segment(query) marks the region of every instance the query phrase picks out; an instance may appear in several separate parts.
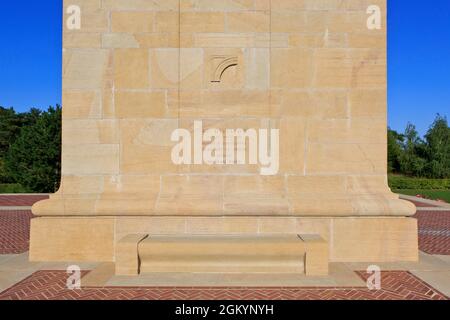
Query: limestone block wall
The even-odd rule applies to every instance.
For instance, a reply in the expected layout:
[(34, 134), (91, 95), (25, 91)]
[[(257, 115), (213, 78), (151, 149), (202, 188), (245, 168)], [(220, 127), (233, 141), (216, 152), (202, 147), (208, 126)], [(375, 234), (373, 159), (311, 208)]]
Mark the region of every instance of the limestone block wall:
[(234, 216), (220, 217), (158, 216), (118, 217), (42, 217), (31, 220), (30, 261), (117, 261), (115, 254), (121, 240), (128, 236), (140, 234), (159, 235), (207, 235), (211, 236), (230, 235), (258, 235), (262, 236), (285, 235), (320, 235), (328, 244), (329, 262), (385, 262), (418, 261), (418, 236), (417, 219), (401, 217), (258, 217), (238, 217)]
[[(45, 216), (201, 215), (220, 216), (234, 215), (321, 216), (407, 216), (414, 213), (414, 206), (399, 199), (388, 189), (386, 175), (386, 0), (64, 0), (63, 117), (62, 185), (58, 193), (33, 207), (34, 214)], [(171, 160), (171, 151), (175, 143), (169, 139), (176, 128), (193, 129), (193, 122), (202, 120), (204, 129), (275, 128), (280, 130), (280, 167), (277, 175), (261, 176), (258, 165), (175, 165)], [(374, 4), (380, 6), (382, 13), (382, 30), (368, 30), (366, 7)], [(67, 9), (71, 4), (81, 7), (81, 30), (69, 30), (66, 25)]]

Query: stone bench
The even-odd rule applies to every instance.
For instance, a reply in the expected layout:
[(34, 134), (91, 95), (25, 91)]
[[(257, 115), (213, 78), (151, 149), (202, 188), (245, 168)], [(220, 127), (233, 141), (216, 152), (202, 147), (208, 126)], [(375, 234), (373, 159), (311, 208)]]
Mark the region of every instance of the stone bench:
[(115, 252), (115, 274), (117, 275), (130, 276), (139, 274), (139, 262), (138, 247), (139, 243), (149, 236), (145, 234), (130, 234), (121, 239), (116, 245)]
[(116, 251), (116, 275), (135, 275), (139, 273), (203, 272), (238, 273), (293, 273), (304, 274), (312, 276), (328, 274), (328, 244), (320, 236), (314, 235), (210, 235), (149, 235), (130, 235), (119, 241)]

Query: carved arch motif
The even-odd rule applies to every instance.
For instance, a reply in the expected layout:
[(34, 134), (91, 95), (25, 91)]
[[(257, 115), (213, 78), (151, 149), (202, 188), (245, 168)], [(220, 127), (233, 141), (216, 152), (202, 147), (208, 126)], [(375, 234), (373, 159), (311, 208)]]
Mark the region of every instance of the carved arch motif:
[(238, 57), (234, 56), (229, 57), (231, 56), (223, 57), (221, 56), (217, 56), (212, 59), (214, 60), (221, 60), (215, 68), (213, 68), (213, 72), (211, 82), (220, 83), (223, 75), (228, 68), (235, 66), (239, 65), (238, 64)]

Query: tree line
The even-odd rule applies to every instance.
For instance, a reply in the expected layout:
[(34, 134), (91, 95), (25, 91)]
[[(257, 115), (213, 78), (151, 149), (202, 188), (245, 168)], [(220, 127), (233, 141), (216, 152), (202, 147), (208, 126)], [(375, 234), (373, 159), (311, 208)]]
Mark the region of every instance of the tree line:
[[(61, 108), (58, 104), (56, 107), (50, 107), (45, 111), (32, 108), (28, 112), (18, 113), (12, 108), (6, 108), (0, 107), (0, 184), (19, 184), (28, 192), (53, 192), (58, 189), (60, 180), (61, 162)], [(388, 128), (388, 169), (390, 173), (414, 177), (441, 179), (450, 177), (450, 129), (446, 117), (438, 115), (423, 138), (418, 133), (413, 124), (408, 124), (404, 132), (400, 133)]]
[(403, 133), (388, 129), (388, 169), (390, 173), (401, 174), (406, 176), (437, 179), (450, 178), (450, 129), (448, 123), (447, 118), (438, 114), (423, 138), (421, 138), (413, 124), (409, 123)]
[(45, 111), (33, 108), (29, 112), (18, 113), (12, 108), (6, 108), (0, 107), (0, 184), (20, 184), (26, 192), (34, 192), (51, 193), (56, 191), (59, 187), (61, 166), (61, 108), (58, 104), (56, 107), (50, 107)]

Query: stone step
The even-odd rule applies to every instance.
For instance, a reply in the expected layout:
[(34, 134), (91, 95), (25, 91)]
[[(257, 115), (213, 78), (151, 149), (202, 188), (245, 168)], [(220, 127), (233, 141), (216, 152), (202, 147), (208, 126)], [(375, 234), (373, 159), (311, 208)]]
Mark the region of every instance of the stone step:
[(185, 255), (164, 255), (158, 256), (141, 254), (141, 273), (168, 272), (212, 272), (233, 273), (240, 272), (244, 273), (253, 272), (261, 273), (259, 272), (270, 273), (274, 272), (281, 273), (304, 273), (304, 254), (300, 254), (289, 256), (271, 256), (267, 255), (259, 256), (255, 254), (251, 255), (234, 254), (210, 255), (206, 254), (198, 255), (183, 254)]
[(246, 273), (250, 272), (283, 273), (304, 273), (304, 252), (302, 244), (299, 238), (295, 236), (289, 237), (230, 236), (156, 236), (145, 239), (139, 246), (139, 255), (141, 262), (140, 273), (169, 272), (213, 272), (230, 273), (241, 272)]
[(276, 255), (290, 255), (294, 252), (296, 254), (304, 253), (304, 247), (301, 243), (301, 241), (297, 235), (265, 235), (263, 236), (255, 235), (175, 235), (150, 236), (140, 243), (139, 250), (141, 255), (145, 254), (157, 256), (162, 255), (185, 255), (188, 251), (190, 255), (196, 255), (200, 256), (205, 255), (216, 255), (220, 256), (227, 255), (242, 255), (246, 256), (256, 252), (258, 256), (261, 255), (269, 256)]

